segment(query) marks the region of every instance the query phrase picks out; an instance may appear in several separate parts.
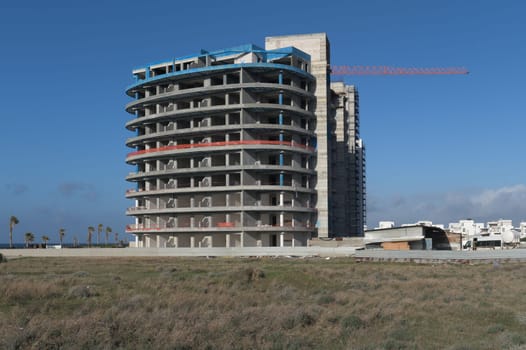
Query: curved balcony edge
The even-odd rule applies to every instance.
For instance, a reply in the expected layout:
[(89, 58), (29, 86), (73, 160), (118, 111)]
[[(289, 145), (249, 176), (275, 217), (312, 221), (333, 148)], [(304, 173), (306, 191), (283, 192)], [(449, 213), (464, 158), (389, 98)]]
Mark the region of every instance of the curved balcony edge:
[(165, 194), (186, 194), (197, 193), (220, 192), (258, 191), (292, 192), (316, 194), (316, 190), (311, 188), (303, 187), (273, 185), (241, 185), (237, 186), (224, 186), (206, 187), (172, 188), (157, 190), (130, 190), (126, 191), (126, 198), (133, 198), (145, 196), (153, 196)]
[(181, 136), (200, 135), (207, 132), (240, 130), (263, 129), (284, 130), (307, 136), (314, 137), (316, 136), (315, 132), (297, 126), (282, 124), (253, 123), (249, 124), (244, 124), (220, 125), (205, 127), (180, 129), (176, 130), (170, 130), (152, 133), (129, 138), (126, 141), (126, 146), (131, 147), (136, 147), (141, 142), (146, 142), (151, 139), (156, 140), (175, 135)]
[(228, 173), (241, 171), (272, 172), (283, 172), (289, 174), (299, 174), (316, 175), (316, 170), (286, 165), (264, 165), (247, 165), (243, 166), (239, 165), (231, 166), (221, 166), (203, 167), (174, 169), (167, 169), (155, 171), (130, 173), (126, 178), (127, 181), (131, 181), (143, 179), (163, 177), (184, 175), (199, 174), (224, 173)]
[(213, 142), (193, 144), (186, 144), (167, 146), (131, 152), (127, 155), (126, 162), (131, 163), (135, 160), (173, 154), (174, 152), (179, 153), (193, 153), (218, 151), (225, 150), (250, 148), (255, 149), (261, 148), (261, 146), (265, 146), (265, 149), (274, 149), (279, 150), (283, 149), (288, 150), (295, 150), (302, 153), (314, 154), (316, 150), (310, 146), (290, 141), (256, 140), (244, 140), (240, 141), (229, 141)]
[(195, 115), (212, 115), (217, 113), (220, 111), (241, 111), (242, 109), (251, 110), (281, 110), (315, 119), (316, 117), (313, 112), (293, 106), (280, 104), (268, 103), (239, 103), (241, 104), (221, 105), (207, 107), (189, 108), (158, 113), (153, 114), (148, 116), (138, 117), (131, 120), (126, 123), (125, 127), (132, 130), (136, 127), (144, 123), (149, 123), (160, 120), (177, 118), (182, 117), (187, 117)]
[(147, 84), (153, 83), (157, 84), (164, 80), (168, 80), (172, 78), (184, 78), (206, 74), (215, 73), (222, 71), (227, 71), (241, 69), (260, 68), (271, 70), (284, 70), (296, 73), (314, 82), (315, 77), (310, 73), (293, 66), (283, 64), (271, 63), (238, 63), (236, 64), (230, 64), (214, 66), (199, 67), (170, 73), (142, 80), (131, 85), (126, 88), (126, 94), (131, 97), (130, 92), (135, 89)]
[(312, 213), (317, 212), (316, 208), (299, 206), (276, 206), (262, 205), (244, 206), (238, 205), (236, 206), (225, 206), (195, 207), (173, 208), (158, 208), (158, 209), (134, 207), (129, 208), (125, 211), (127, 216), (137, 216), (149, 214), (178, 214), (201, 213), (227, 213), (244, 211), (257, 212), (289, 212)]
[(134, 225), (129, 225), (125, 227), (127, 233), (138, 234), (180, 234), (184, 233), (193, 234), (197, 234), (206, 232), (217, 233), (226, 233), (235, 232), (239, 233), (244, 232), (315, 232), (316, 228), (313, 226), (275, 226), (271, 225), (249, 226), (213, 227), (181, 227), (177, 228), (159, 227), (138, 227)]
[(289, 85), (274, 83), (247, 82), (245, 83), (222, 85), (206, 86), (180, 90), (175, 90), (135, 100), (130, 102), (125, 106), (125, 110), (129, 112), (135, 108), (141, 106), (164, 102), (168, 100), (173, 100), (200, 97), (219, 92), (238, 91), (242, 89), (252, 90), (253, 89), (286, 91), (298, 95), (314, 100), (315, 96), (312, 92)]

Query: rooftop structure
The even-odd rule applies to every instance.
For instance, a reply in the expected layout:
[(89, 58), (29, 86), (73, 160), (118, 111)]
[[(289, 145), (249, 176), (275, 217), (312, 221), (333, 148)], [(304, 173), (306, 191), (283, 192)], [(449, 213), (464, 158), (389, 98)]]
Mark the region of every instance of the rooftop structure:
[[(135, 218), (135, 224), (127, 226), (127, 232), (137, 235), (136, 246), (155, 247), (304, 246), (311, 237), (361, 235), (365, 214), (365, 178), (363, 145), (359, 133), (357, 94), (354, 88), (341, 84), (330, 91), (329, 46), (325, 33), (266, 38), (266, 48), (249, 45), (214, 51), (207, 51), (141, 67), (132, 71), (136, 81), (125, 92), (135, 99), (125, 107), (134, 117), (125, 126), (136, 134), (125, 143), (135, 151), (128, 154), (126, 161), (137, 168), (126, 178), (137, 185), (126, 194), (136, 202), (126, 213)], [(348, 186), (340, 199), (335, 186)]]

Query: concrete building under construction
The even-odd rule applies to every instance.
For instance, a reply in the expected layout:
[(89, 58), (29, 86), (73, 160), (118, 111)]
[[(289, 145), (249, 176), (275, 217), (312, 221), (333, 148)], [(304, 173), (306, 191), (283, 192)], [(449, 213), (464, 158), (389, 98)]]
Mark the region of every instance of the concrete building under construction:
[(127, 163), (135, 166), (136, 170), (128, 175), (127, 180), (137, 185), (126, 194), (136, 202), (126, 213), (135, 218), (135, 223), (127, 227), (126, 232), (136, 234), (136, 247), (220, 247), (303, 246), (313, 237), (362, 236), (365, 217), (365, 166), (364, 147), (359, 134), (358, 94), (354, 87), (330, 80), (330, 49), (326, 33), (267, 37), (264, 48), (248, 45), (213, 51), (202, 50), (198, 54), (172, 59), (132, 70), (136, 82), (125, 91), (134, 99), (125, 108), (133, 117), (125, 126), (136, 134), (125, 143), (135, 150), (127, 155)]

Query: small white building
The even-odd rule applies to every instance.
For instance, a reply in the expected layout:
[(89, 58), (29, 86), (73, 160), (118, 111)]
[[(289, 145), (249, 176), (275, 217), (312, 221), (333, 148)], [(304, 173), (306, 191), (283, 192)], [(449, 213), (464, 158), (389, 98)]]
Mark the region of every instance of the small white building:
[(374, 228), (377, 229), (382, 229), (391, 228), (395, 227), (395, 222), (393, 221), (380, 221), (378, 227)]
[(449, 223), (448, 228), (450, 232), (460, 234), (464, 237), (471, 237), (475, 236), (480, 235), (484, 227), (484, 223), (477, 223), (471, 219), (465, 219), (455, 223)]
[(497, 221), (488, 222), (487, 226), (489, 235), (490, 234), (502, 234), (509, 231), (513, 230), (514, 226), (513, 228), (512, 220), (508, 220), (500, 219)]

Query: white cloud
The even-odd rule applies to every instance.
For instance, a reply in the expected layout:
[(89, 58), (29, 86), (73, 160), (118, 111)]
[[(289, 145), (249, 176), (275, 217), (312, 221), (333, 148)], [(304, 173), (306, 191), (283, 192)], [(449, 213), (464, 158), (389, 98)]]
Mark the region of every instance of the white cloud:
[(426, 193), (410, 195), (397, 195), (387, 196), (371, 195), (368, 199), (368, 223), (369, 227), (375, 227), (380, 220), (394, 220), (397, 224), (412, 223), (421, 220), (430, 220), (436, 223), (446, 225), (450, 222), (454, 222), (466, 218), (472, 218), (479, 222), (484, 222), (501, 219), (512, 219), (517, 226), (520, 221), (526, 221), (526, 185), (519, 184), (514, 186), (493, 189), (469, 190), (441, 193)]

